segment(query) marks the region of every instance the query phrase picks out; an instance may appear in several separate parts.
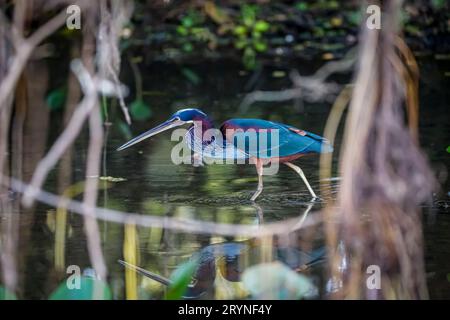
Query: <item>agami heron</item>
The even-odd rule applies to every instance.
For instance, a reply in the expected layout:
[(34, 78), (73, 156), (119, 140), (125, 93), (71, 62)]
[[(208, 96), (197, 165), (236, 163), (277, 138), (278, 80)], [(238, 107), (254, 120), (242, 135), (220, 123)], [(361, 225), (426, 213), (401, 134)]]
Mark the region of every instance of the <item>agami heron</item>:
[[(197, 109), (191, 108), (180, 110), (175, 113), (166, 121), (134, 138), (121, 146), (117, 150), (122, 150), (166, 130), (187, 124), (191, 124), (185, 139), (189, 147), (197, 153), (199, 149), (202, 157), (246, 159), (255, 164), (258, 177), (258, 187), (250, 199), (254, 202), (263, 190), (263, 175), (264, 165), (271, 163), (283, 163), (298, 173), (304, 182), (313, 198), (317, 197), (300, 167), (291, 162), (307, 154), (332, 152), (333, 148), (327, 140), (315, 134), (284, 124), (258, 119), (231, 119), (226, 121), (221, 125), (218, 136), (209, 136), (205, 139), (204, 133), (215, 127), (212, 122), (205, 113)], [(254, 143), (249, 143), (248, 139), (259, 141)], [(267, 139), (268, 143), (259, 143)], [(237, 141), (244, 141), (243, 145)], [(253, 135), (247, 135), (250, 131)], [(265, 138), (261, 139), (264, 133)], [(275, 135), (277, 139), (272, 139)]]

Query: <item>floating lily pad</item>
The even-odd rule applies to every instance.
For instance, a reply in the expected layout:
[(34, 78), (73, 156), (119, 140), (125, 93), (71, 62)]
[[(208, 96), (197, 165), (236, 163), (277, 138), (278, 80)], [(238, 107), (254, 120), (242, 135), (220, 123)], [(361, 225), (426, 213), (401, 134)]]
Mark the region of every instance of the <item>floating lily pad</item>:
[(100, 179), (100, 180), (104, 181), (115, 182), (120, 182), (125, 181), (128, 179), (120, 177), (105, 176), (101, 176)]
[(293, 299), (311, 298), (317, 295), (317, 289), (307, 277), (296, 273), (286, 266), (278, 262), (271, 263), (263, 263), (249, 268), (243, 273), (242, 278), (245, 287), (251, 294), (254, 299), (259, 299), (295, 300)]
[(277, 78), (282, 78), (286, 76), (286, 72), (282, 70), (277, 70), (272, 72), (272, 77)]

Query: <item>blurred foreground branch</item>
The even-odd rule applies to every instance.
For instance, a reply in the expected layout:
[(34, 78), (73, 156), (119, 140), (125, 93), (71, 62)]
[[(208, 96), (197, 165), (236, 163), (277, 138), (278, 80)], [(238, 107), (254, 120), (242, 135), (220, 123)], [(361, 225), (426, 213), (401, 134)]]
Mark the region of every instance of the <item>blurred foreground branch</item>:
[[(328, 245), (330, 249), (330, 269), (332, 277), (332, 292), (334, 298), (367, 299), (423, 299), (428, 297), (426, 285), (423, 250), (423, 239), (421, 217), (421, 205), (429, 200), (434, 186), (434, 178), (426, 160), (416, 141), (418, 118), (417, 90), (418, 72), (414, 58), (400, 37), (398, 19), (402, 1), (382, 1), (384, 18), (382, 29), (369, 29), (362, 23), (360, 34), (360, 46), (355, 81), (345, 125), (345, 136), (340, 158), (342, 181), (338, 197), (338, 210), (330, 206), (325, 209), (325, 217), (332, 218), (339, 223), (332, 223), (330, 219), (324, 219)], [(378, 267), (380, 278), (379, 288), (371, 288), (367, 284), (365, 275), (371, 266)], [(340, 117), (347, 102), (349, 93), (343, 93), (336, 105), (335, 116)], [(331, 123), (327, 129), (336, 131), (338, 123)]]

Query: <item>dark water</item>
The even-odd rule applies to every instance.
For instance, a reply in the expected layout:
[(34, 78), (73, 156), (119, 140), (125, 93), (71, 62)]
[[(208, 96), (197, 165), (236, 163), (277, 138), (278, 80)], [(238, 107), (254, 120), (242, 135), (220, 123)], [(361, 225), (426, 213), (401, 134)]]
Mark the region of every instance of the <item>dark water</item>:
[[(214, 222), (254, 225), (302, 216), (310, 203), (309, 192), (297, 174), (283, 165), (278, 174), (264, 178), (264, 189), (255, 206), (248, 200), (256, 188), (257, 180), (255, 168), (249, 165), (220, 165), (201, 167), (171, 164), (170, 152), (175, 143), (170, 141), (170, 133), (165, 133), (119, 153), (114, 150), (127, 140), (116, 124), (109, 128), (101, 175), (127, 179), (119, 182), (112, 182), (108, 188), (101, 190), (98, 205), (103, 207), (142, 214), (188, 218)], [(152, 120), (133, 123), (131, 132), (135, 135), (157, 124), (182, 107), (195, 106), (203, 110), (213, 118), (216, 124), (233, 117), (255, 117), (283, 122), (322, 135), (330, 104), (311, 104), (297, 105), (293, 103), (265, 104), (253, 105), (244, 115), (238, 108), (244, 93), (255, 88), (270, 90), (290, 87), (289, 77), (272, 77), (273, 70), (288, 70), (293, 67), (299, 68), (302, 74), (312, 72), (319, 63), (303, 62), (294, 63), (285, 69), (281, 66), (268, 67), (256, 76), (242, 70), (239, 64), (232, 61), (216, 61), (206, 64), (180, 65), (157, 63), (142, 66), (144, 98), (153, 109)], [(144, 268), (166, 277), (196, 252), (212, 244), (229, 243), (230, 256), (225, 258), (225, 267), (220, 268), (219, 258), (211, 268), (205, 268), (204, 273), (215, 276), (215, 290), (211, 290), (204, 297), (211, 298), (240, 297), (244, 295), (241, 282), (229, 274), (245, 256), (244, 270), (252, 259), (258, 260), (271, 245), (277, 250), (270, 257), (277, 257), (295, 269), (320, 252), (323, 247), (323, 233), (320, 227), (312, 227), (295, 233), (284, 243), (280, 238), (265, 244), (243, 236), (229, 237), (136, 227), (137, 264)], [(424, 225), (427, 278), (431, 298), (450, 298), (450, 209), (448, 169), (450, 162), (446, 148), (450, 142), (448, 77), (444, 77), (444, 71), (449, 69), (448, 63), (424, 60), (421, 64), (422, 73), (421, 96), (421, 142), (440, 181), (441, 188), (434, 198), (433, 204), (425, 208)], [(20, 277), (24, 284), (21, 298), (46, 299), (66, 275), (55, 267), (55, 246), (56, 212), (41, 204), (35, 208), (33, 221), (21, 223), (21, 230), (31, 230), (29, 247), (20, 267)], [(125, 270), (116, 260), (124, 258), (124, 228), (120, 225), (100, 221), (102, 245), (109, 272), (108, 280), (115, 299), (125, 299)], [(63, 266), (78, 265), (83, 269), (90, 267), (81, 217), (73, 213), (68, 213)], [(87, 135), (86, 129), (74, 147), (72, 175), (74, 182), (83, 180)], [(165, 287), (138, 275), (137, 280), (138, 296), (142, 299), (163, 297)], [(304, 272), (318, 288), (320, 298), (326, 296), (326, 279), (323, 262), (315, 264)], [(318, 156), (298, 160), (313, 189), (319, 191)], [(58, 173), (54, 171), (48, 181), (47, 190), (56, 191)], [(199, 83), (195, 85), (184, 75), (186, 68), (198, 75)], [(308, 256), (301, 262), (289, 259), (289, 252), (299, 252)], [(111, 120), (114, 124), (120, 117), (119, 112), (110, 111)], [(311, 215), (324, 204), (319, 201), (312, 205)], [(339, 150), (342, 133), (340, 129), (335, 147)], [(59, 132), (56, 128), (50, 135), (49, 144)], [(57, 114), (51, 116), (55, 126), (60, 120)], [(131, 75), (122, 79), (127, 83), (134, 83)], [(332, 184), (334, 192), (338, 186), (337, 178)], [(233, 258), (233, 249), (240, 252)], [(258, 213), (263, 214), (263, 222), (259, 219)], [(334, 165), (338, 161), (335, 153)]]

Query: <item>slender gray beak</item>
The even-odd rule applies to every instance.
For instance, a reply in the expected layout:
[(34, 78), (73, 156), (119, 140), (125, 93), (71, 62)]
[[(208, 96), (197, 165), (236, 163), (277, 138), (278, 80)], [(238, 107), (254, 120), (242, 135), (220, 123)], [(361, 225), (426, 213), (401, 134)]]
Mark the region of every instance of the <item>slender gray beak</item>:
[(181, 120), (178, 118), (172, 118), (157, 126), (143, 133), (129, 141), (124, 144), (118, 148), (117, 147), (117, 151), (121, 151), (150, 137), (167, 130), (172, 128), (175, 127), (183, 125), (185, 122)]

